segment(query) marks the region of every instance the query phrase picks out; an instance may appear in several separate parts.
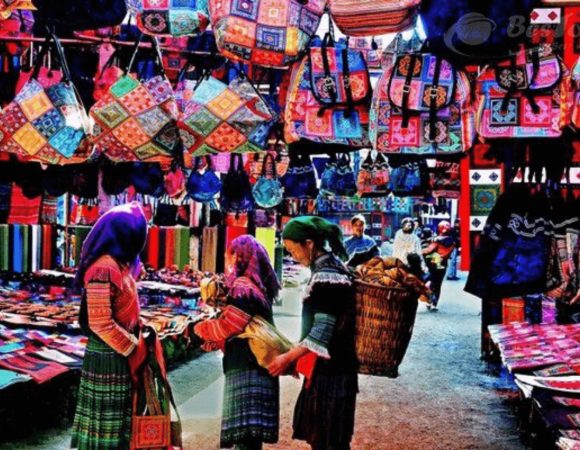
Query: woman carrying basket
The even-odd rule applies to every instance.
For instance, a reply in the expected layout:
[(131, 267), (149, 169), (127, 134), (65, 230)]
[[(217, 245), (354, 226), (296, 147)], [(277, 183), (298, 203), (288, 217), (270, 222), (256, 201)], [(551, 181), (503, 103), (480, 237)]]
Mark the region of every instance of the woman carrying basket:
[(257, 450), (262, 448), (262, 443), (274, 443), (278, 441), (279, 421), (279, 380), (271, 376), (268, 371), (260, 366), (246, 339), (234, 338), (243, 333), (253, 316), (260, 316), (273, 325), (272, 303), (279, 291), (280, 286), (266, 250), (253, 236), (245, 235), (237, 238), (231, 243), (228, 253), (233, 259), (233, 272), (231, 277), (226, 307), (219, 318), (202, 322), (194, 327), (196, 334), (206, 341), (202, 348), (209, 350), (222, 349), (224, 353), (223, 366), (225, 377), (225, 387), (222, 420), (220, 448), (230, 448), (234, 446), (239, 450)]
[(342, 232), (339, 227), (319, 217), (308, 216), (292, 219), (286, 226), (283, 233), (284, 245), (293, 258), (299, 263), (311, 269), (311, 277), (303, 298), (301, 342), (290, 351), (275, 358), (269, 367), (270, 374), (277, 376), (291, 372), (295, 363), (299, 372), (308, 374), (296, 404), (293, 423), (294, 431), (293, 438), (307, 441), (314, 450), (341, 450), (350, 449), (350, 443), (354, 430), (356, 396), (358, 392), (357, 365), (355, 350), (355, 299), (352, 279), (346, 267), (339, 259), (347, 257), (342, 240)]

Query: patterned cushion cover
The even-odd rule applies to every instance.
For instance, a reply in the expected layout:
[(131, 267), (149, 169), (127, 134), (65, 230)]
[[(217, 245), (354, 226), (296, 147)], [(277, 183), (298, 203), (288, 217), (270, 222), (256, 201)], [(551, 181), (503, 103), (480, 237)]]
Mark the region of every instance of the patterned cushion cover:
[(137, 15), (137, 22), (139, 29), (144, 33), (154, 35), (184, 36), (203, 32), (209, 23), (209, 17), (207, 0), (143, 0), (142, 4), (142, 8)]

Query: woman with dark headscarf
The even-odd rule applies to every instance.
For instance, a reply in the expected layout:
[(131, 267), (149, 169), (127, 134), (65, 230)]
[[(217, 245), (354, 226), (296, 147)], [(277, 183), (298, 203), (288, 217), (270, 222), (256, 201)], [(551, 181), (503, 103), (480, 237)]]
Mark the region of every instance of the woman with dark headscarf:
[(357, 365), (354, 341), (355, 325), (355, 306), (353, 282), (348, 270), (338, 257), (346, 259), (347, 255), (342, 240), (342, 233), (339, 227), (319, 217), (299, 217), (289, 221), (283, 232), (284, 245), (294, 259), (301, 264), (311, 269), (311, 277), (303, 298), (301, 342), (289, 352), (275, 358), (269, 367), (270, 374), (277, 376), (288, 373), (295, 363), (299, 372), (305, 374), (306, 378), (295, 408), (293, 425), (294, 431), (293, 438), (307, 441), (314, 450), (349, 450), (354, 428), (356, 397), (358, 392)]
[(139, 256), (145, 244), (147, 233), (147, 223), (141, 208), (136, 202), (115, 207), (99, 218), (84, 242), (75, 285), (82, 291), (80, 323), (89, 338), (84, 359), (75, 418), (73, 426), (72, 447), (80, 449), (128, 449), (130, 444), (131, 416), (131, 385), (138, 367), (143, 363), (146, 355), (145, 343), (139, 332), (139, 303), (134, 275), (140, 268)]
[(268, 371), (259, 365), (246, 339), (234, 338), (243, 332), (252, 317), (258, 315), (273, 324), (272, 304), (278, 294), (280, 286), (266, 249), (252, 236), (245, 235), (237, 238), (232, 242), (228, 250), (228, 256), (232, 258), (233, 270), (229, 280), (227, 305), (219, 318), (202, 322), (195, 327), (195, 333), (206, 341), (203, 347), (207, 350), (220, 348), (224, 351), (223, 368), (225, 376), (225, 387), (222, 418), (220, 448), (235, 448), (241, 450), (261, 449), (263, 443), (274, 443), (278, 441), (279, 421), (279, 380), (269, 375)]

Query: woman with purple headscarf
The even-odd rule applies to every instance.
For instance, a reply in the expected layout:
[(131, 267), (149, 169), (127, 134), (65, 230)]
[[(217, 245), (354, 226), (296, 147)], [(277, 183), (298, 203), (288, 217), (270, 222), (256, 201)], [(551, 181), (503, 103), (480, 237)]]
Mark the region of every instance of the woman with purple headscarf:
[(260, 367), (246, 339), (233, 339), (242, 332), (253, 316), (258, 315), (273, 324), (272, 302), (278, 294), (280, 286), (266, 250), (254, 237), (247, 235), (239, 237), (232, 242), (227, 255), (232, 258), (233, 270), (229, 281), (227, 306), (218, 319), (205, 321), (195, 326), (195, 333), (205, 340), (204, 348), (209, 349), (221, 348), (224, 352), (223, 366), (225, 377), (225, 387), (222, 420), (220, 448), (230, 448), (234, 445), (237, 450), (248, 450), (261, 449), (263, 443), (274, 443), (278, 441), (279, 421), (279, 380), (269, 375), (266, 369)]
[(135, 373), (146, 357), (145, 344), (139, 330), (139, 303), (134, 275), (140, 268), (139, 256), (145, 244), (147, 233), (147, 222), (139, 204), (133, 203), (115, 207), (99, 218), (84, 242), (75, 283), (82, 293), (80, 320), (81, 326), (89, 338), (84, 359), (75, 417), (73, 426), (72, 447), (80, 449), (128, 449), (130, 444), (131, 416), (132, 412), (131, 401), (132, 384), (136, 379)]

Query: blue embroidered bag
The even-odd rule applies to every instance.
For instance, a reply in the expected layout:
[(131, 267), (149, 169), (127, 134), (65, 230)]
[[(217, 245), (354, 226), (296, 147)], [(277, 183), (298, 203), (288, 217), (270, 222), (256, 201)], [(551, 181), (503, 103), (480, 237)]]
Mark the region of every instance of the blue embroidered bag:
[(195, 161), (193, 169), (188, 179), (186, 187), (188, 195), (194, 200), (201, 203), (208, 203), (214, 200), (215, 196), (221, 191), (222, 183), (220, 179), (214, 171), (211, 158), (207, 155), (206, 158), (207, 163), (204, 173), (200, 172), (199, 168), (200, 158), (195, 158)]
[(313, 166), (309, 156), (298, 153), (291, 153), (289, 166), (286, 174), (281, 180), (284, 187), (284, 193), (286, 198), (316, 198), (318, 194), (318, 189), (316, 183), (316, 178)]
[[(253, 187), (252, 192), (257, 205), (264, 208), (272, 208), (278, 206), (283, 199), (283, 188), (277, 176), (275, 158), (271, 153), (267, 153), (264, 159), (262, 167), (262, 174)], [(268, 161), (271, 164), (268, 166)]]

